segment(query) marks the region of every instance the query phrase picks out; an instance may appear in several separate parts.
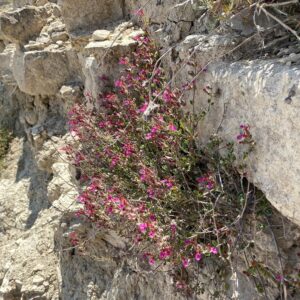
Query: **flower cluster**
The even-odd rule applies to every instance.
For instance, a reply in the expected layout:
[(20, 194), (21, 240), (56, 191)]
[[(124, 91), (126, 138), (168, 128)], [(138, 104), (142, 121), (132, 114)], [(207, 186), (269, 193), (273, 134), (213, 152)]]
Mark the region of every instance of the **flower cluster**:
[(237, 137), (238, 142), (241, 144), (243, 144), (248, 143), (252, 141), (252, 136), (250, 132), (250, 127), (249, 125), (241, 124), (240, 127), (240, 133)]
[[(198, 151), (193, 130), (196, 119), (181, 109), (184, 104), (182, 94), (193, 88), (193, 84), (179, 90), (166, 85), (167, 80), (163, 70), (157, 62), (160, 53), (147, 36), (137, 36), (138, 47), (130, 57), (120, 57), (119, 64), (123, 67), (123, 71), (111, 90), (103, 92), (98, 99), (87, 98), (84, 103), (75, 105), (69, 113), (69, 129), (75, 141), (74, 145), (67, 145), (64, 149), (75, 167), (80, 171), (80, 182), (83, 187), (78, 199), (83, 208), (76, 213), (103, 228), (111, 228), (130, 238), (138, 251), (143, 251), (142, 256), (152, 267), (160, 262), (168, 262), (176, 268), (187, 268), (194, 264), (200, 263), (211, 256), (218, 256), (228, 231), (225, 226), (217, 207), (225, 198), (224, 189), (219, 188), (219, 183), (210, 168), (215, 164), (214, 158), (207, 156), (204, 150)], [(227, 175), (218, 166), (219, 179), (226, 185)], [(71, 237), (73, 244), (78, 243), (77, 238), (73, 233)], [(154, 107), (149, 112), (148, 107)], [(223, 213), (225, 207), (220, 207)], [(214, 209), (214, 214), (210, 213)]]

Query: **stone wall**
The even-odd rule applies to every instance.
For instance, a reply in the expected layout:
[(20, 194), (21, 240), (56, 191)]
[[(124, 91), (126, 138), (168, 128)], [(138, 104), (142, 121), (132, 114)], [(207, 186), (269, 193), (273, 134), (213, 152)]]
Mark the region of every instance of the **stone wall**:
[[(248, 235), (257, 242), (256, 255), (262, 260), (268, 260), (275, 269), (292, 268), (291, 261), (298, 261), (300, 230), (292, 223), (300, 225), (300, 144), (298, 139), (300, 100), (300, 71), (298, 50), (281, 57), (263, 58), (253, 54), (257, 42), (256, 37), (237, 50), (233, 50), (255, 30), (251, 22), (246, 27), (237, 18), (215, 30), (217, 23), (204, 8), (186, 1), (83, 0), (35, 1), (15, 0), (12, 7), (0, 14), (0, 124), (11, 128), (16, 135), (6, 161), (6, 167), (0, 176), (0, 299), (182, 299), (193, 298), (176, 292), (171, 278), (165, 272), (151, 273), (136, 259), (128, 254), (128, 243), (113, 232), (98, 232), (88, 224), (81, 224), (74, 215), (78, 189), (73, 170), (58, 149), (70, 140), (66, 126), (66, 111), (88, 91), (95, 97), (103, 87), (100, 77), (106, 74), (111, 84), (120, 72), (118, 61), (121, 56), (132, 51), (136, 44), (132, 37), (143, 31), (132, 12), (143, 5), (151, 36), (161, 45), (165, 68), (176, 84), (181, 85), (195, 76), (194, 68), (186, 62), (194, 61), (205, 70), (196, 77), (195, 109), (207, 106), (208, 95), (202, 89), (209, 84), (214, 105), (200, 129), (200, 143), (205, 142), (210, 134), (217, 131), (228, 141), (234, 140), (242, 123), (249, 123), (257, 149), (250, 156), (247, 178), (263, 191), (268, 199), (281, 213), (274, 222), (284, 220), (288, 234), (278, 233), (280, 252), (271, 232), (261, 230), (254, 236)], [(199, 299), (216, 299), (216, 292), (225, 282), (228, 287), (223, 299), (264, 299), (264, 295), (257, 295), (254, 284), (243, 273), (247, 263), (239, 257), (234, 270), (230, 270), (220, 282), (212, 280), (209, 267), (197, 275), (205, 291), (193, 297)], [(90, 241), (84, 252), (69, 246), (68, 233), (75, 229), (79, 231)], [(278, 297), (277, 285), (265, 286), (272, 300)], [(283, 266), (277, 265), (280, 254)], [(267, 21), (260, 26), (270, 26)], [(293, 223), (286, 221), (287, 216)]]

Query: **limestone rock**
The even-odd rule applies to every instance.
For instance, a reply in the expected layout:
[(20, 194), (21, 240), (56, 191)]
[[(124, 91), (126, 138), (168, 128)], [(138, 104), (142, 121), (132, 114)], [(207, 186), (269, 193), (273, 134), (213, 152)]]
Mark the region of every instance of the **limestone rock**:
[(51, 34), (51, 38), (54, 42), (61, 41), (67, 41), (69, 38), (68, 34), (66, 33), (68, 32), (63, 31), (61, 32), (54, 32)]
[(0, 53), (3, 52), (4, 48), (5, 50), (5, 45), (4, 41), (0, 40)]
[(46, 13), (45, 9), (41, 8), (31, 7), (26, 7), (24, 8), (18, 9), (12, 12), (8, 12), (0, 14), (0, 37), (5, 40), (15, 43), (23, 44), (34, 37), (37, 37), (43, 27), (46, 23)]
[(119, 0), (77, 0), (76, 2), (72, 0), (59, 0), (59, 4), (62, 9), (62, 16), (65, 23), (67, 27), (68, 31), (91, 31), (96, 29), (101, 28), (101, 25), (118, 20), (120, 20), (123, 16), (123, 1)]
[(76, 62), (77, 58), (71, 49), (67, 50), (57, 50), (49, 51), (51, 50), (37, 51), (31, 51), (23, 53), (19, 50), (14, 57), (13, 68), (14, 76), (20, 89), (24, 92), (31, 95), (55, 95), (59, 90), (61, 86), (70, 80), (74, 79), (73, 69), (76, 69)]
[(110, 34), (111, 34), (111, 32), (107, 30), (97, 30), (93, 32), (92, 39), (95, 41), (104, 41), (108, 39)]

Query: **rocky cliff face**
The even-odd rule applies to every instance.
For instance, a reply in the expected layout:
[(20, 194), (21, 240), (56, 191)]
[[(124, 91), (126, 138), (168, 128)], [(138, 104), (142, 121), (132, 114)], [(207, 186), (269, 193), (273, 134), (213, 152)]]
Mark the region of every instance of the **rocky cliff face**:
[[(241, 122), (250, 124), (257, 150), (250, 155), (248, 178), (265, 193), (266, 197), (280, 212), (272, 221), (274, 225), (284, 223), (284, 230), (273, 232), (263, 229), (249, 235), (256, 243), (255, 255), (262, 261), (267, 261), (279, 272), (300, 267), (297, 255), (300, 251), (300, 231), (294, 224), (300, 225), (300, 159), (299, 132), (300, 88), (299, 43), (291, 43), (285, 47), (278, 46), (277, 54), (269, 53), (268, 46), (260, 48), (263, 34), (278, 24), (257, 15), (257, 24), (266, 31), (256, 35), (256, 27), (251, 21), (244, 23), (243, 15), (234, 16), (228, 23), (217, 26), (215, 19), (192, 1), (75, 0), (13, 0), (13, 7), (6, 6), (0, 17), (0, 126), (10, 127), (16, 136), (12, 143), (0, 177), (0, 299), (188, 299), (217, 299), (220, 286), (227, 286), (223, 299), (264, 299), (265, 295), (256, 295), (254, 283), (242, 272), (247, 268), (245, 260), (237, 258), (234, 269), (227, 272), (224, 277), (215, 280), (208, 267), (197, 277), (205, 289), (194, 297), (177, 293), (171, 279), (165, 272), (147, 273), (147, 268), (129, 254), (127, 242), (113, 232), (100, 232), (90, 225), (80, 223), (74, 215), (78, 188), (74, 172), (58, 149), (71, 139), (66, 130), (66, 112), (86, 91), (95, 96), (104, 87), (100, 78), (104, 75), (112, 82), (119, 75), (118, 59), (133, 50), (136, 42), (130, 38), (142, 32), (132, 13), (138, 7), (143, 7), (151, 35), (162, 46), (165, 66), (177, 85), (188, 80), (196, 79), (195, 108), (208, 106), (208, 97), (215, 103), (201, 127), (201, 142), (205, 142), (208, 136), (217, 131), (227, 140), (234, 140)], [(72, 249), (67, 236), (74, 228), (88, 239), (84, 249)], [(276, 283), (265, 283), (269, 299), (277, 299), (279, 294)], [(287, 33), (278, 27), (275, 40), (284, 41)], [(209, 97), (202, 89), (207, 86), (211, 89)], [(196, 74), (200, 67), (206, 71)]]

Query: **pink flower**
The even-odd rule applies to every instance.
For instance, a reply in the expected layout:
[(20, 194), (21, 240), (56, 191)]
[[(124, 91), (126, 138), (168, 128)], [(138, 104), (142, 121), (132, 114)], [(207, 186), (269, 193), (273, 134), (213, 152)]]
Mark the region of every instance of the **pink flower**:
[(147, 133), (145, 137), (146, 140), (150, 140), (153, 139), (154, 135), (151, 133)]
[(144, 16), (144, 12), (143, 9), (139, 9), (137, 10), (136, 10), (132, 13), (135, 15), (139, 17), (140, 17)]
[(106, 208), (106, 213), (109, 215), (113, 213), (113, 207), (114, 206), (110, 205)]
[(275, 277), (275, 280), (278, 282), (283, 282), (284, 278), (283, 275), (279, 274), (278, 273)]
[(184, 242), (185, 245), (187, 246), (191, 244), (192, 244), (192, 240), (188, 239), (187, 238)]
[(86, 192), (82, 193), (81, 195), (79, 195), (77, 199), (79, 200), (77, 201), (83, 204), (85, 204), (90, 201), (90, 199)]
[(176, 284), (176, 288), (181, 289), (182, 289), (186, 288), (186, 284), (185, 283), (181, 281), (177, 281)]
[(142, 41), (142, 35), (138, 35), (132, 38), (132, 39), (136, 41)]
[(125, 85), (123, 81), (121, 80), (116, 80), (115, 83), (115, 87), (123, 88)]
[(114, 156), (111, 161), (110, 168), (114, 168), (118, 163), (120, 159), (119, 158), (118, 156)]
[(126, 57), (121, 57), (119, 61), (119, 64), (122, 65), (127, 65), (129, 61), (130, 60)]
[(149, 263), (150, 265), (154, 265), (155, 264), (155, 260), (151, 255), (149, 258)]
[(97, 192), (99, 189), (99, 184), (98, 183), (94, 181), (95, 182), (92, 182), (88, 188), (89, 191), (93, 192)]
[(174, 99), (174, 94), (168, 89), (166, 89), (163, 93), (162, 97), (165, 102), (167, 103), (171, 101), (172, 101), (173, 97)]
[(124, 155), (128, 158), (131, 157), (134, 152), (134, 148), (133, 145), (132, 145), (128, 143), (124, 144), (122, 148), (123, 148)]
[(213, 179), (209, 174), (208, 176), (204, 176), (202, 177), (196, 178), (196, 180), (199, 184), (203, 185), (209, 190), (213, 189), (213, 188), (215, 184), (215, 183)]
[(152, 188), (148, 188), (147, 191), (148, 197), (152, 199), (156, 198), (155, 197), (155, 193), (156, 194), (154, 189)]
[(155, 220), (156, 222), (156, 216), (153, 214), (152, 213), (149, 217), (150, 221), (154, 222)]
[(195, 259), (196, 261), (200, 261), (202, 258), (202, 254), (200, 252), (196, 252), (195, 255)]
[(210, 253), (215, 255), (218, 254), (218, 249), (215, 247), (210, 247)]
[(70, 241), (73, 246), (79, 245), (78, 244), (79, 240), (76, 232), (72, 231), (74, 232), (70, 232), (69, 235)]
[(186, 258), (183, 258), (182, 261), (183, 267), (186, 268), (188, 267), (190, 263), (190, 259)]
[(169, 189), (170, 189), (174, 186), (174, 182), (173, 181), (169, 179), (164, 179), (166, 180), (161, 180), (161, 184), (162, 183)]
[(165, 248), (161, 250), (159, 256), (160, 259), (163, 260), (170, 256), (171, 254), (171, 249), (169, 248)]
[(144, 113), (146, 111), (148, 107), (148, 103), (146, 101), (139, 109), (138, 111), (141, 113)]
[(169, 125), (169, 130), (172, 131), (177, 131), (177, 127), (172, 123), (170, 124)]
[(152, 240), (155, 236), (155, 230), (154, 232), (153, 230), (149, 232), (149, 236)]
[(147, 181), (149, 179), (150, 175), (150, 173), (148, 169), (146, 168), (141, 168), (139, 172), (140, 176), (140, 180), (143, 182)]
[(171, 227), (171, 230), (172, 234), (175, 234), (177, 229), (177, 226), (175, 222), (173, 223), (172, 223), (170, 227)]
[(148, 227), (148, 224), (146, 223), (142, 223), (138, 225), (139, 229), (141, 232), (142, 233), (144, 234), (146, 231)]
[(159, 130), (160, 128), (157, 124), (155, 127), (154, 125), (151, 129), (150, 133), (146, 134), (146, 140), (148, 140), (153, 139)]

